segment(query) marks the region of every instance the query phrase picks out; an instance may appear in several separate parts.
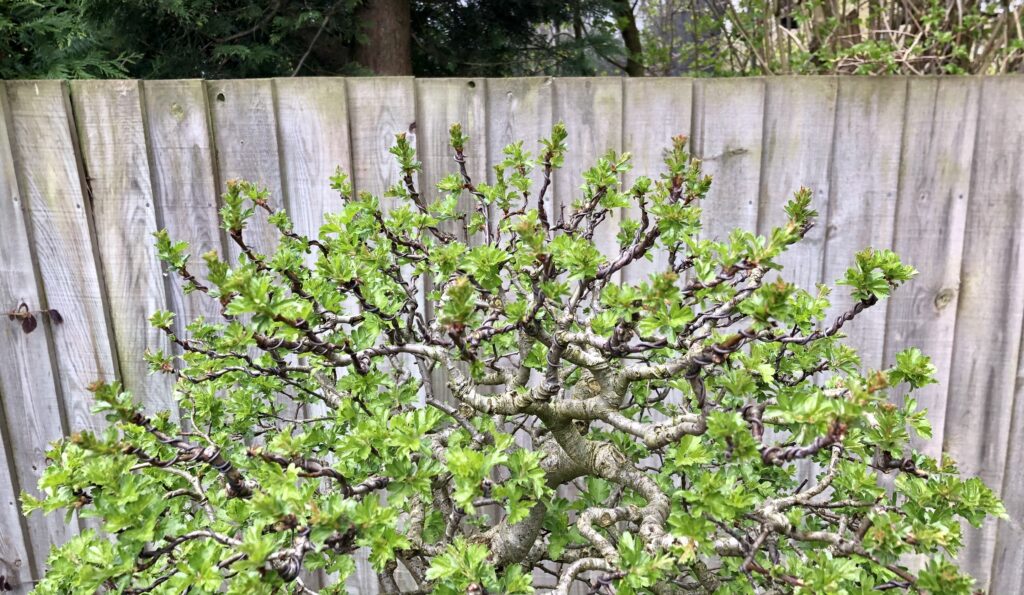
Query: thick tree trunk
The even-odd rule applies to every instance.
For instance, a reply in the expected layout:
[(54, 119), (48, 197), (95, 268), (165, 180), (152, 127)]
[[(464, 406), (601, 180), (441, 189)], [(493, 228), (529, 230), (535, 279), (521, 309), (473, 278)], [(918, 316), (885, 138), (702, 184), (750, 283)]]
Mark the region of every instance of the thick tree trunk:
[(642, 61), (642, 43), (634, 12), (630, 0), (617, 0), (615, 8), (616, 16), (619, 21), (620, 32), (624, 43), (627, 55), (626, 72), (630, 77), (640, 77), (645, 76), (645, 70)]
[(357, 13), (362, 26), (365, 40), (356, 47), (356, 61), (378, 75), (412, 75), (411, 38), (411, 19), (410, 0), (366, 0)]

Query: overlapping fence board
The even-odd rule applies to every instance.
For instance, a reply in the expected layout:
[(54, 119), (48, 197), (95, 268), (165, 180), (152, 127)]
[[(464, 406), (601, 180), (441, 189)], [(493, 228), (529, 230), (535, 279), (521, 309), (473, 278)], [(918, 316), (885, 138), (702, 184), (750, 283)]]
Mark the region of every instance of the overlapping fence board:
[[(28, 592), (31, 584), (32, 562), (26, 547), (27, 542), (25, 538), (27, 534), (19, 509), (20, 505), (16, 498), (15, 480), (10, 473), (13, 469), (14, 460), (7, 443), (5, 432), (6, 424), (0, 409), (0, 462), (6, 467), (0, 470), (0, 521), (5, 530), (0, 535), (0, 581), (4, 581), (13, 588), (15, 594), (22, 595)], [(0, 398), (4, 397), (0, 391)]]
[(30, 217), (30, 235), (34, 256), (38, 263), (47, 306), (59, 311), (64, 323), (51, 326), (62, 394), (68, 423), (75, 429), (98, 427), (101, 418), (91, 413), (93, 402), (87, 387), (97, 380), (114, 381), (117, 375), (113, 341), (91, 220), (92, 197), (88, 195), (78, 160), (66, 87), (57, 81), (7, 83), (7, 90), (13, 125), (10, 132), (13, 153), (19, 176), (20, 191)]
[[(972, 185), (971, 202), (992, 192), (995, 199), (1013, 205), (1014, 242), (1007, 247), (1012, 251), (1001, 258), (1015, 258), (1017, 263), (1016, 280), (1020, 282), (1024, 258), (1024, 240), (1020, 237), (1024, 222), (1024, 156), (1020, 149), (1024, 144), (1024, 105), (1019, 99), (1024, 96), (1024, 79), (1018, 78), (987, 82), (983, 91), (985, 98), (982, 108), (985, 120), (997, 114), (996, 121), (1005, 119), (1006, 126), (997, 126), (987, 122), (977, 142), (993, 143), (985, 147), (986, 160), (979, 160), (975, 173), (977, 186)], [(1009, 414), (1011, 422), (1005, 441), (1007, 450), (1001, 486), (991, 482), (1001, 493), (1011, 521), (997, 524), (995, 548), (990, 570), (990, 593), (1020, 592), (1024, 584), (1024, 480), (1021, 470), (1024, 466), (1024, 444), (1021, 439), (1024, 434), (1024, 359), (1019, 348), (1012, 396), (1005, 394), (994, 404), (989, 401), (987, 416), (999, 411), (1004, 418)], [(1004, 314), (1004, 321), (1013, 326), (1012, 309)], [(979, 466), (967, 470), (979, 472), (988, 464), (983, 460)], [(1000, 283), (995, 291), (1013, 291), (1012, 286), (1002, 287)], [(991, 170), (982, 169), (987, 161)], [(984, 344), (980, 350), (991, 348)], [(1008, 365), (1013, 359), (1007, 358)], [(1019, 342), (1024, 343), (1024, 335)]]
[[(623, 100), (623, 133), (622, 148), (632, 154), (632, 170), (623, 177), (627, 189), (641, 176), (646, 176), (656, 182), (666, 170), (664, 162), (665, 151), (672, 146), (672, 138), (679, 135), (690, 135), (691, 128), (693, 80), (682, 78), (660, 79), (628, 79), (624, 81)], [(636, 283), (642, 281), (651, 273), (665, 270), (668, 260), (666, 251), (658, 251), (652, 261), (643, 260), (628, 267), (622, 274), (623, 282)], [(624, 211), (624, 217), (635, 220), (640, 217), (640, 209), (632, 204)]]
[[(266, 79), (211, 81), (207, 85), (216, 151), (217, 170), (222, 190), (230, 180), (248, 180), (269, 191), (271, 203), (277, 208), (288, 207), (281, 180), (282, 171), (278, 143), (273, 81)], [(244, 232), (244, 240), (256, 250), (273, 253), (277, 243), (277, 233), (268, 222), (264, 213), (260, 212), (249, 220)], [(229, 239), (229, 251), (234, 255), (239, 254), (239, 248)]]
[[(0, 523), (5, 528), (0, 537), (0, 573), (16, 588), (31, 579), (32, 572), (38, 576), (44, 562), (48, 540), (66, 538), (69, 534), (62, 529), (60, 519), (47, 519), (36, 513), (28, 523), (20, 514), (19, 492), (24, 488), (36, 496), (35, 483), (41, 471), (47, 442), (62, 434), (60, 388), (54, 378), (51, 337), (45, 317), (36, 332), (28, 336), (4, 317), (0, 330), (0, 425), (0, 462), (5, 467), (0, 472)], [(9, 132), (10, 111), (4, 93), (0, 93), (0, 307), (5, 311), (16, 309), (23, 302), (31, 308), (43, 307), (27, 229), (24, 201), (17, 182)]]
[[(406, 133), (415, 147), (417, 123), (415, 85), (412, 78), (403, 77), (372, 78), (350, 79), (346, 81), (351, 142), (353, 183), (356, 192), (369, 192), (381, 197), (383, 206), (387, 208), (394, 205), (392, 201), (382, 196), (385, 190), (400, 179), (398, 167), (393, 156), (388, 153), (388, 149), (395, 144), (395, 134)], [(357, 571), (347, 578), (346, 586), (350, 592), (372, 595), (379, 591), (379, 586), (365, 551), (360, 549), (356, 556)]]
[[(915, 344), (933, 357), (941, 382), (918, 393), (935, 426), (933, 439), (915, 444), (934, 456), (944, 449), (1003, 494), (1012, 519), (969, 534), (963, 561), (996, 594), (1024, 590), (1023, 483), (1017, 470), (1024, 462), (1024, 448), (1013, 439), (1024, 432), (1024, 369), (1019, 356), (1024, 315), (1024, 117), (1024, 78), (862, 79), (858, 78), (676, 79), (425, 79), (389, 77), (226, 81), (173, 81), (73, 83), (41, 82), (4, 82), (0, 112), (0, 307), (58, 308), (66, 321), (25, 335), (14, 323), (0, 324), (0, 518), (0, 574), (22, 584), (40, 573), (47, 549), (77, 531), (57, 516), (18, 519), (14, 489), (34, 490), (47, 442), (68, 431), (94, 425), (88, 383), (121, 378), (153, 407), (167, 407), (165, 379), (144, 375), (142, 349), (167, 347), (145, 324), (145, 310), (166, 306), (178, 314), (178, 329), (197, 315), (219, 318), (218, 304), (197, 295), (182, 297), (177, 277), (162, 278), (151, 248), (151, 231), (163, 227), (193, 246), (192, 272), (205, 274), (199, 253), (229, 248), (217, 222), (218, 196), (229, 178), (247, 178), (270, 188), (274, 205), (288, 207), (299, 232), (315, 235), (321, 216), (339, 200), (327, 181), (337, 165), (351, 173), (355, 189), (381, 195), (399, 176), (389, 149), (397, 131), (410, 134), (425, 168), (418, 185), (428, 197), (440, 175), (458, 170), (448, 147), (448, 126), (458, 120), (470, 138), (467, 166), (474, 181), (490, 181), (504, 145), (519, 139), (534, 156), (554, 121), (564, 120), (570, 133), (566, 165), (556, 174), (548, 208), (554, 220), (580, 196), (581, 173), (609, 149), (633, 152), (635, 168), (623, 181), (662, 173), (661, 154), (674, 134), (691, 132), (691, 147), (716, 180), (705, 207), (706, 236), (721, 238), (735, 226), (766, 232), (786, 218), (781, 207), (801, 184), (812, 188), (820, 220), (807, 239), (782, 259), (785, 278), (807, 288), (839, 278), (863, 246), (892, 247), (923, 272), (917, 280), (848, 326), (869, 367), (889, 365), (899, 350)], [(346, 587), (353, 593), (377, 593), (377, 580), (362, 555)], [(260, 249), (273, 246), (275, 236), (259, 214), (246, 234)], [(657, 268), (661, 255), (623, 280), (634, 283)], [(599, 234), (605, 253), (618, 252), (613, 234)], [(836, 311), (849, 306), (846, 289), (833, 293)]]
[[(493, 165), (504, 159), (503, 149), (514, 142), (522, 141), (524, 150), (537, 158), (541, 153), (540, 139), (549, 137), (554, 123), (553, 112), (553, 79), (545, 76), (519, 79), (487, 79), (487, 128), (488, 164)], [(536, 209), (536, 194), (543, 179), (543, 167), (536, 167), (532, 175), (535, 184), (533, 200), (529, 206)], [(494, 182), (494, 171), (488, 168), (489, 181)]]
[(351, 172), (348, 113), (345, 80), (340, 78), (295, 78), (276, 80), (278, 141), (280, 146), (281, 166), (284, 190), (289, 199), (289, 211), (297, 232), (315, 238), (323, 221), (323, 214), (339, 210), (342, 205), (338, 192), (331, 188), (330, 179), (338, 168), (345, 173)]
[(749, 230), (757, 229), (765, 91), (765, 81), (759, 78), (733, 79), (707, 79), (697, 81), (694, 94), (693, 136), (692, 143), (694, 154), (703, 160), (705, 172), (713, 177), (712, 188), (703, 203), (703, 229), (705, 237), (725, 241), (733, 228), (738, 227)]
[(788, 218), (783, 207), (802, 186), (813, 191), (813, 208), (819, 212), (816, 223), (803, 240), (790, 248), (778, 261), (784, 268), (781, 274), (786, 280), (811, 292), (815, 292), (815, 284), (821, 282), (824, 237), (828, 213), (829, 177), (832, 149), (838, 79), (833, 77), (798, 78), (794, 77), (767, 78), (765, 94), (763, 153), (761, 170), (758, 224), (758, 233), (769, 234), (772, 228), (785, 225)]
[(388, 150), (395, 142), (395, 134), (406, 133), (415, 139), (416, 127), (416, 110), (414, 80), (408, 77), (351, 78), (346, 82), (351, 140), (353, 181), (357, 192), (367, 192), (381, 196), (388, 187), (399, 180), (398, 166)]
[(94, 226), (104, 232), (95, 234), (106, 294), (111, 304), (110, 313), (122, 383), (152, 411), (175, 410), (176, 406), (171, 396), (173, 377), (167, 374), (151, 374), (143, 356), (148, 352), (170, 352), (170, 342), (164, 333), (148, 324), (149, 314), (167, 307), (164, 279), (153, 246), (152, 234), (157, 230), (139, 81), (77, 81), (72, 84), (73, 103), (83, 165), (88, 178)]
[[(204, 82), (196, 80), (145, 81), (143, 88), (146, 125), (152, 188), (159, 224), (176, 241), (187, 241), (192, 255), (189, 265), (191, 273), (202, 276), (206, 270), (199, 256), (212, 250), (224, 254), (225, 246), (217, 217), (220, 186), (215, 169), (214, 150)], [(182, 291), (183, 283), (178, 275), (168, 275), (168, 301), (171, 311), (176, 313), (175, 325), (178, 333), (193, 319), (203, 316), (210, 320), (219, 320), (220, 307), (217, 302), (198, 292), (185, 295)]]
[[(1017, 77), (981, 81), (981, 105), (974, 153), (960, 279), (960, 290), (942, 449), (950, 453), (965, 473), (980, 476), (987, 484), (1002, 492), (1016, 515), (1012, 523), (1021, 523), (1020, 469), (1006, 469), (1008, 442), (1013, 440), (1015, 452), (1020, 448), (1020, 435), (1010, 435), (1011, 420), (1015, 411), (1014, 398), (1021, 334), (1021, 320), (1024, 315), (1024, 243), (1020, 234), (1024, 226), (1024, 207), (1021, 148), (1024, 143), (1024, 105), (1018, 100), (1024, 92), (1024, 79)], [(986, 585), (992, 568), (997, 535), (997, 523), (989, 521), (981, 531), (967, 531), (962, 559), (970, 572)], [(1010, 557), (996, 568), (1001, 575), (1014, 560)], [(1004, 485), (1005, 472), (1017, 476)], [(1003, 531), (1008, 540), (1020, 531)], [(1019, 550), (1023, 544), (1019, 540), (1011, 546)], [(1012, 550), (1002, 549), (1004, 556)]]
[[(565, 78), (554, 80), (554, 119), (565, 123), (568, 134), (566, 141), (567, 151), (563, 167), (556, 171), (552, 210), (548, 217), (554, 224), (564, 215), (568, 220), (574, 202), (582, 198), (583, 173), (611, 150), (617, 153), (622, 150), (622, 78)], [(594, 239), (598, 247), (605, 256), (611, 258), (619, 253), (615, 233), (596, 233)], [(622, 214), (616, 209), (609, 213), (602, 225), (602, 230), (615, 229)]]
[[(837, 102), (824, 257), (823, 282), (830, 284), (842, 278), (853, 263), (855, 253), (865, 248), (892, 248), (906, 92), (906, 81), (901, 79), (878, 79), (849, 77), (840, 79)], [(862, 350), (862, 365), (878, 370), (882, 363), (885, 328), (885, 309), (883, 305), (867, 309), (857, 319), (855, 324), (844, 327), (852, 345)], [(837, 315), (853, 306), (848, 287), (838, 287), (832, 294), (832, 314)]]
[(946, 400), (955, 327), (965, 220), (971, 179), (971, 166), (978, 115), (979, 88), (968, 79), (948, 78), (911, 79), (909, 83), (897, 205), (894, 250), (907, 262), (918, 268), (919, 274), (913, 283), (894, 293), (888, 301), (884, 361), (893, 363), (897, 352), (916, 345), (931, 357), (937, 369), (938, 382), (914, 393), (919, 405), (928, 409), (933, 429), (933, 440), (915, 439), (915, 443), (933, 457), (941, 453)]

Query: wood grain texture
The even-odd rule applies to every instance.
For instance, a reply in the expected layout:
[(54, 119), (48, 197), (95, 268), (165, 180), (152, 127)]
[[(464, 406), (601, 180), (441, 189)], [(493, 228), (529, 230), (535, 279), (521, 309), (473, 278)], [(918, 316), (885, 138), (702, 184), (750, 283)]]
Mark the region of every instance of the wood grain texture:
[[(29, 555), (28, 532), (20, 512), (20, 504), (16, 497), (19, 492), (14, 474), (16, 461), (6, 435), (6, 421), (3, 414), (3, 408), (0, 406), (0, 526), (4, 527), (0, 535), (0, 577), (13, 587), (15, 593), (28, 593), (32, 586), (32, 560)], [(0, 382), (0, 403), (4, 397), (2, 382)]]
[(916, 346), (930, 356), (937, 369), (937, 383), (916, 391), (914, 395), (921, 407), (926, 408), (933, 427), (933, 438), (929, 440), (915, 438), (912, 443), (934, 458), (941, 455), (960, 278), (960, 268), (978, 112), (979, 86), (972, 80), (952, 78), (916, 78), (909, 81), (897, 204), (894, 249), (904, 261), (916, 267), (920, 273), (913, 281), (894, 293), (888, 301), (883, 363), (891, 365), (899, 351)]
[(800, 78), (792, 77), (773, 77), (766, 80), (762, 169), (760, 180), (758, 234), (770, 234), (773, 227), (784, 225), (788, 219), (783, 207), (802, 186), (813, 191), (812, 207), (819, 212), (816, 224), (803, 239), (778, 259), (783, 268), (780, 275), (788, 281), (813, 293), (816, 284), (821, 282), (824, 237), (828, 213), (829, 180), (838, 79), (831, 77)]
[[(219, 187), (223, 191), (230, 180), (243, 180), (251, 182), (269, 190), (271, 203), (276, 208), (287, 208), (288, 202), (282, 187), (280, 156), (277, 135), (276, 114), (273, 81), (267, 79), (208, 81), (206, 85), (215, 145)], [(272, 254), (277, 244), (277, 232), (267, 221), (265, 213), (257, 209), (257, 214), (249, 220), (244, 233), (245, 241), (259, 252)], [(229, 242), (228, 249), (233, 258), (240, 252), (234, 242)]]
[[(683, 78), (651, 78), (637, 79), (632, 78), (624, 80), (623, 97), (623, 131), (622, 150), (632, 154), (632, 169), (624, 175), (624, 184), (628, 189), (640, 175), (657, 181), (665, 171), (664, 152), (672, 146), (672, 138), (678, 135), (689, 135), (691, 130), (693, 80)], [(629, 283), (639, 283), (652, 273), (665, 271), (668, 263), (665, 251), (656, 251), (651, 261), (641, 260), (629, 266), (622, 273), (622, 281)], [(639, 219), (640, 209), (632, 205), (624, 209), (623, 217), (629, 219)]]
[[(67, 537), (74, 533), (61, 531), (59, 518), (47, 519), (36, 513), (30, 527), (20, 512), (19, 494), (23, 486), (38, 497), (35, 485), (42, 467), (47, 442), (62, 434), (62, 415), (59, 388), (55, 380), (50, 330), (44, 318), (37, 330), (26, 336), (17, 323), (4, 318), (0, 322), (0, 466), (0, 528), (0, 571), (16, 589), (27, 593), (26, 582), (39, 575), (49, 540)], [(5, 311), (17, 308), (22, 302), (38, 309), (43, 306), (37, 271), (34, 265), (26, 219), (25, 204), (18, 185), (9, 133), (10, 111), (4, 90), (0, 87), (0, 308)]]
[[(486, 113), (487, 99), (486, 80), (452, 78), (448, 79), (418, 79), (415, 86), (417, 111), (416, 120), (416, 141), (417, 155), (423, 166), (418, 183), (421, 195), (427, 204), (443, 197), (435, 185), (446, 176), (459, 171), (459, 166), (454, 160), (454, 153), (449, 144), (449, 127), (455, 123), (461, 124), (463, 133), (469, 137), (465, 150), (466, 169), (469, 176), (476, 181), (487, 181), (487, 124)], [(433, 395), (453, 402), (448, 385), (448, 372), (437, 366), (431, 380)], [(463, 223), (458, 221), (442, 222), (441, 228), (471, 245), (478, 245), (484, 240), (483, 236), (466, 237)], [(480, 210), (479, 201), (468, 192), (462, 192), (458, 199), (457, 212), (468, 217)], [(424, 295), (435, 289), (430, 278), (425, 280)], [(425, 309), (430, 320), (434, 317), (433, 304), (427, 301)]]
[[(199, 255), (214, 250), (224, 255), (225, 245), (218, 221), (219, 195), (206, 91), (202, 80), (147, 81), (143, 83), (145, 127), (150, 153), (151, 183), (160, 226), (167, 229), (172, 240), (189, 242), (192, 257), (189, 266), (192, 273), (202, 278), (206, 271)], [(220, 319), (220, 305), (199, 292), (187, 295), (182, 292), (183, 283), (177, 275), (168, 275), (168, 299), (170, 310), (176, 313), (176, 332), (182, 333), (186, 325), (199, 316), (215, 321)]]
[[(379, 196), (391, 185), (399, 181), (398, 167), (387, 149), (395, 143), (395, 134), (404, 132), (412, 135), (411, 141), (415, 144), (416, 136), (416, 95), (412, 77), (374, 77), (370, 78), (352, 78), (346, 80), (354, 187), (356, 192), (369, 192)], [(359, 549), (355, 555), (357, 571), (347, 578), (346, 585), (349, 592), (373, 595), (380, 591), (376, 575), (368, 561), (366, 549)], [(391, 206), (388, 199), (381, 199), (385, 208)]]
[[(917, 393), (933, 421), (935, 440), (916, 443), (932, 455), (941, 447), (1003, 494), (1012, 520), (968, 534), (964, 563), (995, 594), (1024, 590), (1024, 482), (1019, 477), (1024, 451), (1013, 438), (1024, 433), (1024, 360), (1020, 359), (1024, 305), (1024, 250), (1019, 230), (1024, 228), (1024, 112), (1024, 79), (833, 79), (829, 78), (716, 80), (528, 79), (421, 81), (397, 78), (143, 82), (74, 83), (76, 127), (71, 121), (68, 94), (59, 82), (3, 83), (0, 110), (0, 306), (57, 307), (68, 322), (25, 335), (13, 325), (0, 325), (0, 544), (0, 575), (21, 558), (24, 578), (37, 573), (50, 543), (60, 543), (77, 530), (56, 517), (18, 518), (14, 491), (36, 485), (46, 443), (74, 426), (92, 422), (85, 385), (101, 375), (113, 380), (125, 337), (142, 336), (142, 329), (120, 330), (112, 305), (122, 291), (147, 286), (139, 296), (160, 300), (152, 285), (149, 232), (155, 224), (192, 244), (197, 275), (205, 272), (198, 254), (225, 246), (216, 218), (219, 189), (229, 177), (246, 177), (271, 187), (276, 204), (287, 204), (301, 232), (311, 231), (336, 198), (325, 180), (337, 164), (351, 168), (356, 189), (381, 194), (398, 176), (388, 149), (396, 132), (412, 132), (431, 181), (456, 168), (447, 150), (447, 126), (455, 119), (468, 126), (480, 181), (508, 142), (521, 138), (533, 153), (553, 122), (563, 118), (569, 126), (569, 160), (554, 182), (559, 202), (567, 206), (578, 193), (581, 172), (609, 148), (631, 150), (636, 167), (625, 179), (658, 173), (661, 151), (671, 134), (691, 129), (693, 149), (716, 179), (706, 207), (709, 236), (742, 226), (763, 233), (783, 218), (781, 206), (801, 183), (814, 188), (820, 226), (785, 258), (783, 276), (804, 286), (841, 277), (860, 248), (890, 246), (922, 271), (919, 278), (849, 325), (868, 367), (889, 363), (904, 346), (917, 345), (934, 358), (941, 383)], [(218, 318), (217, 305), (199, 295), (182, 298), (175, 278), (168, 278), (170, 307), (183, 323), (200, 313)], [(361, 551), (358, 572), (347, 581), (350, 593), (378, 593), (376, 578)], [(86, 199), (77, 148), (92, 178), (95, 204)], [(847, 291), (833, 294), (841, 308)], [(102, 130), (102, 119), (118, 123)]]
[(171, 344), (166, 334), (148, 325), (148, 318), (153, 312), (167, 308), (166, 287), (151, 236), (158, 228), (152, 190), (139, 82), (135, 81), (76, 81), (71, 84), (72, 102), (82, 158), (92, 196), (92, 212), (99, 258), (102, 266), (104, 288), (111, 305), (110, 312), (122, 384), (152, 412), (167, 410), (176, 415), (176, 405), (172, 397), (173, 376), (166, 374), (151, 374), (143, 356), (148, 352), (170, 352)]
[(714, 178), (708, 195), (703, 202), (703, 235), (708, 239), (727, 240), (730, 232), (737, 227), (749, 230), (757, 230), (758, 202), (760, 182), (765, 85), (764, 80), (759, 78), (709, 79), (695, 81), (693, 128), (691, 139), (694, 154), (703, 160), (705, 173)]
[[(415, 139), (416, 125), (416, 111), (414, 83), (412, 77), (375, 77), (371, 78), (351, 78), (346, 81), (353, 170), (352, 174), (355, 192), (368, 192), (381, 196), (388, 187), (399, 180), (398, 168), (388, 149), (394, 145), (396, 133), (411, 133)], [(381, 203), (387, 205), (387, 198)]]
[(90, 412), (93, 402), (88, 386), (97, 380), (112, 381), (118, 379), (114, 347), (91, 221), (92, 197), (88, 195), (76, 155), (76, 141), (66, 86), (54, 81), (36, 82), (9, 82), (7, 86), (13, 125), (10, 132), (15, 162), (19, 169), (21, 192), (31, 219), (30, 234), (48, 306), (59, 311), (65, 322), (52, 327), (60, 383), (69, 425), (72, 430), (100, 427), (102, 418)]
[[(277, 121), (284, 190), (289, 199), (289, 214), (295, 226), (295, 232), (316, 239), (326, 213), (340, 210), (342, 203), (338, 193), (330, 187), (330, 179), (339, 167), (344, 173), (352, 172), (349, 150), (349, 128), (345, 80), (341, 78), (293, 78), (274, 80), (277, 102)], [(313, 418), (327, 414), (327, 408), (323, 403), (315, 402), (304, 406), (304, 415)], [(307, 264), (314, 265), (318, 254), (312, 250), (306, 257)]]
[(1022, 505), (1020, 469), (1008, 468), (1008, 441), (1014, 441), (1014, 462), (1019, 462), (1020, 434), (1011, 435), (1011, 425), (1020, 426), (1019, 403), (1015, 406), (1014, 395), (1024, 309), (1024, 244), (1019, 230), (1024, 229), (1024, 113), (1024, 104), (1011, 98), (1020, 98), (1024, 92), (1024, 78), (986, 78), (982, 82), (980, 116), (974, 150), (960, 280), (960, 289), (950, 379), (950, 397), (946, 409), (943, 447), (968, 475), (977, 475), (1003, 495), (1016, 528), (997, 529), (997, 523), (989, 522), (980, 530), (967, 530), (965, 537), (965, 549), (960, 558), (965, 568), (979, 580), (978, 586), (985, 590), (993, 577), (1000, 586), (1014, 581), (1012, 565), (1021, 558), (1004, 548), (994, 557), (998, 530), (1004, 534), (1009, 545), (1019, 533)]
[[(523, 141), (523, 147), (535, 158), (540, 155), (540, 140), (550, 136), (553, 123), (553, 79), (549, 77), (533, 77), (514, 79), (488, 79), (486, 116), (487, 126), (487, 163), (492, 165), (504, 159), (503, 148), (517, 141)], [(542, 168), (538, 167), (533, 172), (531, 178), (534, 182), (533, 193), (538, 192), (543, 179)], [(488, 181), (494, 182), (494, 171), (488, 168)], [(535, 208), (537, 202), (533, 201), (530, 206)]]
[[(445, 176), (459, 171), (459, 167), (453, 158), (454, 154), (449, 144), (449, 129), (452, 124), (460, 123), (464, 134), (469, 137), (465, 150), (466, 169), (471, 179), (477, 182), (486, 182), (488, 173), (487, 154), (487, 121), (486, 116), (487, 94), (485, 79), (417, 79), (416, 84), (416, 149), (423, 168), (419, 181), (420, 192), (427, 204), (442, 197), (435, 185)], [(479, 210), (479, 202), (466, 191), (459, 196), (457, 211), (468, 216)], [(462, 240), (466, 241), (461, 224), (450, 223), (442, 226), (446, 231), (457, 234)]]
[(274, 80), (277, 97), (277, 121), (284, 192), (288, 197), (290, 214), (298, 233), (315, 238), (323, 221), (324, 214), (340, 210), (341, 202), (337, 192), (330, 187), (330, 179), (338, 168), (347, 173), (351, 171), (349, 121), (347, 105), (345, 80), (341, 78), (293, 78)]
[[(567, 150), (563, 167), (555, 172), (554, 179), (553, 211), (548, 214), (552, 221), (558, 221), (563, 214), (567, 220), (573, 210), (573, 203), (580, 198), (584, 172), (593, 167), (598, 159), (611, 151), (622, 152), (622, 120), (623, 116), (622, 79), (617, 77), (602, 78), (559, 78), (554, 81), (554, 119), (565, 123), (568, 134), (566, 141)], [(621, 213), (616, 208), (604, 221), (595, 234), (595, 243), (607, 259), (617, 256), (619, 252), (616, 236), (618, 223), (621, 219)]]
[[(844, 277), (846, 270), (853, 264), (856, 252), (869, 248), (892, 248), (906, 92), (906, 79), (879, 79), (844, 77), (839, 82), (831, 171), (822, 281), (830, 285)], [(851, 344), (861, 352), (862, 367), (877, 369), (881, 366), (884, 346), (886, 307), (882, 304), (866, 310), (843, 328)], [(852, 306), (849, 288), (840, 286), (833, 291), (829, 319)]]
[[(784, 269), (768, 274), (769, 281), (778, 276), (814, 294), (816, 284), (821, 282), (825, 229), (827, 221), (831, 158), (833, 142), (838, 81), (832, 77), (799, 78), (793, 77), (771, 77), (765, 80), (765, 97), (763, 121), (762, 157), (757, 218), (757, 232), (763, 235), (769, 235), (773, 227), (784, 225), (788, 219), (783, 207), (800, 187), (807, 187), (813, 191), (812, 206), (819, 213), (816, 223), (802, 241), (792, 246), (777, 260)], [(812, 480), (819, 469), (812, 460), (798, 462), (798, 480)], [(785, 436), (769, 429), (764, 438), (768, 441), (782, 440)]]

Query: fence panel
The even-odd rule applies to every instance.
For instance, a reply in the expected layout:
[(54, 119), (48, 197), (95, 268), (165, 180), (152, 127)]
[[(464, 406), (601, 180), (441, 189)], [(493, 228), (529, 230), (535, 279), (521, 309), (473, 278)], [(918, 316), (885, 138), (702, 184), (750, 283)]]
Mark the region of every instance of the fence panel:
[[(1024, 144), (1024, 106), (1019, 100), (1024, 89), (1024, 78), (986, 78), (981, 84), (981, 107), (973, 160), (960, 283), (960, 291), (942, 450), (950, 453), (965, 473), (980, 476), (991, 487), (1002, 492), (1016, 515), (1013, 521), (1020, 526), (1021, 494), (1005, 490), (1020, 485), (1019, 469), (1009, 469), (1016, 477), (1008, 484), (1003, 484), (1008, 442), (1013, 439), (1019, 449), (1020, 435), (1010, 435), (1021, 334), (1021, 320), (1024, 315), (1024, 245), (1020, 233), (1024, 226), (1024, 206), (1021, 149)], [(988, 584), (997, 534), (997, 523), (988, 521), (982, 531), (967, 531), (963, 559), (967, 568), (983, 585)], [(1000, 565), (1000, 573), (1010, 570), (1004, 565)], [(1019, 592), (1018, 588), (1001, 592)]]
[(95, 227), (103, 232), (94, 234), (102, 271), (122, 383), (153, 412), (177, 409), (171, 394), (174, 379), (168, 374), (151, 374), (144, 358), (146, 352), (170, 352), (170, 342), (165, 334), (147, 323), (152, 312), (167, 308), (165, 285), (158, 258), (152, 247), (152, 235), (158, 228), (154, 204), (140, 93), (139, 81), (77, 81), (72, 84), (74, 114)]
[[(151, 232), (162, 227), (193, 245), (193, 273), (206, 273), (198, 255), (209, 250), (238, 250), (217, 225), (218, 196), (229, 178), (246, 178), (270, 188), (274, 204), (288, 207), (299, 232), (315, 235), (320, 218), (339, 200), (327, 181), (337, 165), (351, 173), (355, 189), (381, 195), (399, 176), (389, 149), (397, 132), (410, 133), (424, 165), (419, 188), (429, 198), (439, 175), (457, 170), (447, 146), (449, 124), (459, 121), (470, 138), (467, 169), (475, 181), (493, 181), (492, 164), (501, 160), (503, 146), (520, 139), (535, 156), (554, 122), (564, 120), (569, 132), (566, 166), (555, 175), (547, 206), (553, 221), (580, 196), (581, 174), (609, 149), (633, 152), (635, 168), (623, 181), (660, 174), (662, 152), (674, 134), (690, 133), (692, 150), (716, 179), (705, 207), (706, 235), (720, 238), (737, 226), (765, 233), (784, 220), (782, 205), (801, 184), (812, 188), (820, 220), (806, 240), (783, 258), (784, 277), (806, 288), (841, 277), (858, 249), (891, 246), (922, 271), (918, 279), (850, 325), (849, 332), (869, 367), (889, 365), (898, 351), (914, 344), (933, 357), (941, 382), (917, 394), (934, 424), (934, 437), (914, 443), (932, 456), (947, 450), (964, 468), (1001, 490), (1012, 519), (967, 532), (966, 567), (996, 593), (1024, 589), (1024, 482), (1016, 471), (1024, 462), (1024, 446), (1012, 441), (1024, 432), (1024, 369), (1019, 369), (1024, 301), (1024, 137), (1024, 77), (960, 78), (549, 79), (416, 79), (386, 77), (222, 81), (6, 82), (0, 92), (0, 309), (56, 307), (65, 321), (25, 335), (15, 323), (0, 323), (0, 525), (0, 573), (18, 589), (41, 572), (48, 547), (74, 535), (79, 526), (56, 516), (19, 518), (15, 490), (34, 492), (48, 442), (69, 431), (98, 426), (87, 387), (92, 381), (120, 379), (143, 395), (150, 409), (169, 406), (168, 379), (144, 374), (142, 350), (168, 347), (145, 323), (146, 311), (167, 306), (178, 314), (178, 329), (197, 315), (219, 316), (217, 304), (198, 295), (182, 296), (177, 277), (163, 278), (152, 250)], [(362, 555), (347, 588), (356, 593), (377, 593), (376, 577)], [(273, 246), (275, 234), (259, 216), (246, 235), (258, 248)], [(603, 252), (618, 253), (613, 234), (599, 234)], [(835, 311), (851, 305), (842, 288), (834, 293)], [(625, 281), (639, 282), (643, 271), (632, 271)], [(610, 217), (636, 217), (635, 208)]]

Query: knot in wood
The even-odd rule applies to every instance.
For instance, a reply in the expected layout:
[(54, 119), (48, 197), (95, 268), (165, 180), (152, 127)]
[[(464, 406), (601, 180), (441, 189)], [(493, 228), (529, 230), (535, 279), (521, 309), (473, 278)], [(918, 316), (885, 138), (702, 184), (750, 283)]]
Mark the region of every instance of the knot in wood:
[(956, 290), (952, 288), (942, 288), (936, 295), (934, 299), (934, 305), (937, 310), (941, 310), (947, 307), (952, 302), (956, 295)]

